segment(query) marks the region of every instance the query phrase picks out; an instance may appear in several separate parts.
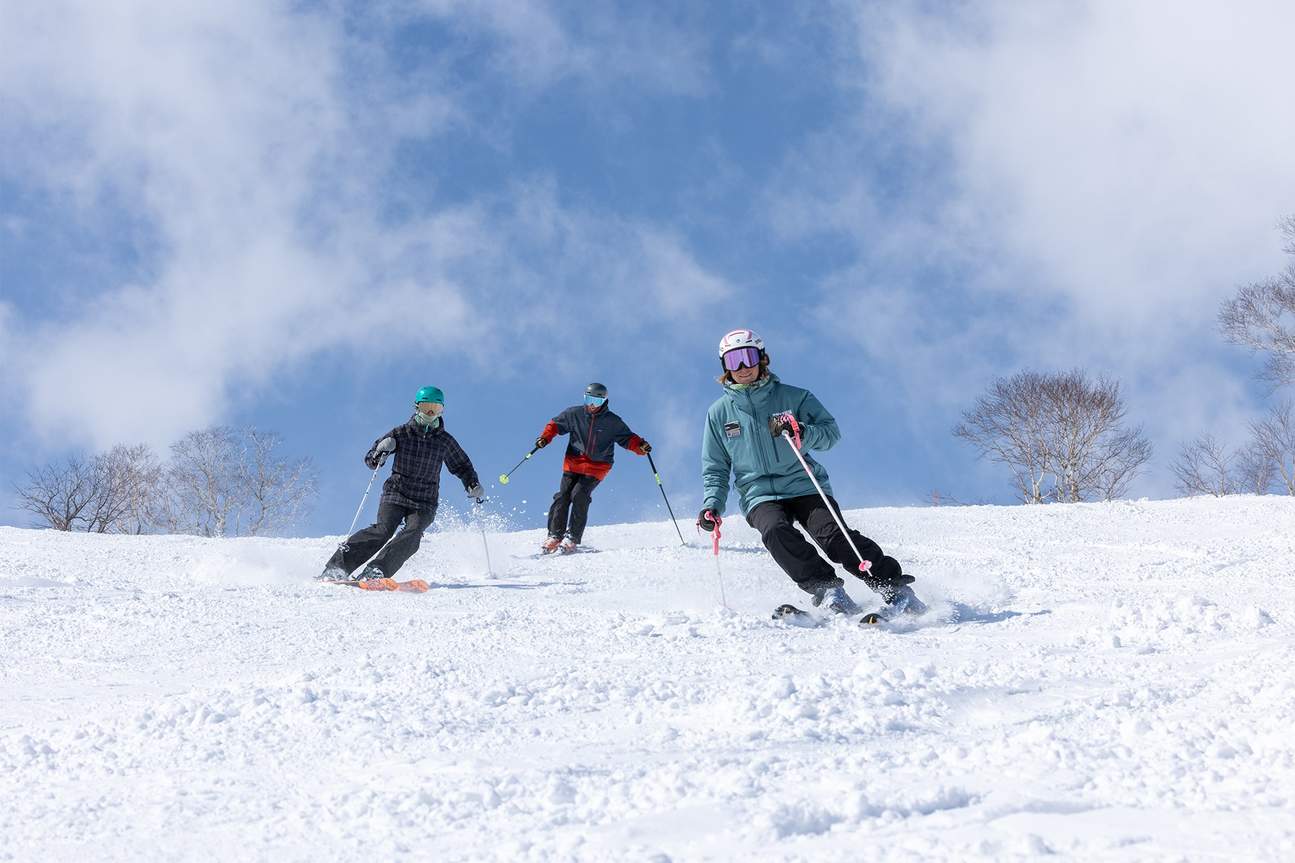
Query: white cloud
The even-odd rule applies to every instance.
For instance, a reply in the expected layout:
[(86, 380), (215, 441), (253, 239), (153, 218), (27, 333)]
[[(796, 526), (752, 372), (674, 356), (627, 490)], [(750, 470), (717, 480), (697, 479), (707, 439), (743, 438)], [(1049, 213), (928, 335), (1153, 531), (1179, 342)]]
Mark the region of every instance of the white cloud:
[(1279, 262), (1273, 224), (1295, 202), (1295, 113), (1290, 110), (1295, 61), (1287, 43), (1295, 27), (1295, 6), (1282, 2), (1221, 6), (1210, 2), (1134, 3), (1093, 0), (1086, 3), (992, 3), (968, 7), (953, 21), (919, 13), (860, 18), (860, 50), (872, 65), (871, 93), (913, 124), (909, 132), (937, 139), (947, 150), (956, 208), (971, 228), (1015, 264), (1007, 287), (1023, 294), (1060, 296), (1076, 312), (1119, 333), (1172, 341), (1180, 327), (1198, 333), (1237, 281), (1262, 275)]
[[(222, 418), (232, 401), (321, 350), (353, 349), (367, 358), (425, 343), (425, 313), (434, 311), (438, 326), (428, 351), (464, 350), (486, 362), (491, 343), (541, 328), (554, 303), (533, 316), (522, 303), (567, 290), (589, 299), (596, 320), (623, 318), (639, 328), (678, 310), (679, 285), (707, 302), (723, 295), (723, 285), (694, 260), (680, 239), (649, 225), (565, 208), (552, 189), (535, 195), (481, 197), (464, 205), (421, 208), (394, 222), (379, 189), (396, 149), (405, 138), (433, 139), (477, 107), (438, 74), (434, 64), (408, 83), (374, 42), (347, 32), (342, 16), (326, 7), (307, 12), (288, 4), (196, 6), (137, 0), (109, 5), (65, 3), (5, 7), (0, 16), (0, 100), (11, 108), (0, 121), (0, 134), (16, 155), (0, 170), (79, 208), (59, 215), (99, 227), (114, 220), (144, 223), (151, 242), (134, 250), (145, 259), (129, 282), (123, 277), (64, 317), (24, 320), (8, 350), (31, 428), (53, 443), (102, 446), (125, 440), (164, 444), (184, 431)], [(622, 296), (661, 300), (633, 316)]]

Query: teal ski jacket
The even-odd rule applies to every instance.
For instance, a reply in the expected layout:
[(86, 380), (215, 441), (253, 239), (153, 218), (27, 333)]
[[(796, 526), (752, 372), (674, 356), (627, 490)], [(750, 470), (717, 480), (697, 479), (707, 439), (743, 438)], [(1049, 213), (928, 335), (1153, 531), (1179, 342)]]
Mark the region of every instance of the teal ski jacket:
[(722, 515), (726, 506), (731, 476), (735, 481), (743, 514), (763, 502), (816, 494), (815, 488), (787, 442), (770, 434), (768, 424), (774, 414), (792, 412), (801, 427), (802, 453), (825, 492), (831, 494), (827, 471), (804, 451), (829, 449), (840, 440), (840, 431), (834, 418), (809, 390), (780, 383), (776, 375), (770, 374), (745, 388), (730, 384), (723, 385), (725, 392), (709, 409), (702, 441), (702, 469), (704, 488), (704, 507)]

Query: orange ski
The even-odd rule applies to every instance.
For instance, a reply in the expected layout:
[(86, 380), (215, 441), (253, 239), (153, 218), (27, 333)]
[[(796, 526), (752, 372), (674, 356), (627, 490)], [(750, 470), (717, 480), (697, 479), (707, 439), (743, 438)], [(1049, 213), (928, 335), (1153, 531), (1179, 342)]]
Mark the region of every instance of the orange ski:
[(430, 587), (426, 581), (419, 579), (413, 579), (406, 581), (397, 581), (391, 578), (384, 578), (355, 581), (345, 580), (334, 581), (329, 583), (353, 586), (363, 590), (376, 591), (394, 591), (420, 593), (428, 591)]

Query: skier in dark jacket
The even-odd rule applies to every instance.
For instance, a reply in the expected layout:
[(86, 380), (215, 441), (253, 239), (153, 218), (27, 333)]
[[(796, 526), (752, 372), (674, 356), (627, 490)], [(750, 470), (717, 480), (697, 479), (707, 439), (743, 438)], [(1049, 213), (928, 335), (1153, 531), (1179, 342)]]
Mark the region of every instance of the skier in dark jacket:
[[(915, 579), (904, 574), (898, 561), (883, 553), (879, 545), (851, 528), (850, 535), (862, 556), (872, 564), (867, 574), (859, 572), (860, 561), (832, 514), (841, 519), (840, 507), (832, 497), (826, 469), (803, 450), (828, 450), (841, 439), (835, 419), (809, 390), (783, 384), (769, 369), (769, 359), (762, 340), (750, 330), (735, 330), (724, 336), (719, 345), (724, 393), (709, 409), (702, 440), (704, 501), (697, 525), (708, 532), (717, 526), (726, 504), (731, 477), (736, 480), (742, 512), (781, 568), (811, 597), (813, 604), (851, 615), (862, 611), (844, 590), (844, 582), (796, 527), (798, 523), (828, 557), (882, 596), (889, 612), (921, 613), (925, 608), (908, 585)], [(781, 432), (792, 429), (787, 415), (795, 417), (804, 458), (831, 504), (831, 511)]]
[(608, 407), (606, 386), (598, 382), (586, 386), (584, 404), (567, 408), (549, 422), (535, 442), (537, 448), (545, 448), (559, 433), (570, 436), (564, 460), (561, 484), (550, 509), (548, 520), (548, 537), (541, 547), (542, 553), (576, 551), (582, 540), (593, 490), (612, 468), (615, 443), (641, 456), (651, 451), (649, 443), (630, 430), (623, 420)]
[[(392, 472), (384, 484), (376, 522), (350, 536), (331, 557), (319, 579), (333, 581), (353, 578), (351, 574), (368, 560), (368, 565), (354, 580), (390, 578), (418, 550), (423, 532), (434, 520), (439, 501), (440, 473), (443, 465), (462, 481), (468, 497), (480, 502), (485, 496), (471, 462), (455, 438), (446, 431), (443, 418), (444, 396), (440, 388), (429, 386), (418, 390), (413, 418), (377, 440), (364, 457), (365, 466), (376, 471), (394, 451), (395, 460)], [(396, 533), (403, 520), (404, 526)]]

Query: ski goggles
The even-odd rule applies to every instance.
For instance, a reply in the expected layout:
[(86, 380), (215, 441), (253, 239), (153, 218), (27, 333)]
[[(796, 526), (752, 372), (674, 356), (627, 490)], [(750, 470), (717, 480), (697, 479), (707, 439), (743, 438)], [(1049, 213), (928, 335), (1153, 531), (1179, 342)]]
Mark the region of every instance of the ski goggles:
[(432, 402), (423, 402), (416, 405), (416, 410), (424, 415), (435, 417), (443, 413), (444, 405), (440, 403)]
[(723, 356), (723, 365), (726, 371), (731, 372), (750, 367), (758, 367), (760, 363), (761, 351), (754, 347), (741, 347), (726, 352)]
[(591, 395), (584, 395), (584, 403), (586, 406), (597, 407), (601, 407), (607, 401), (607, 397), (599, 397)]

